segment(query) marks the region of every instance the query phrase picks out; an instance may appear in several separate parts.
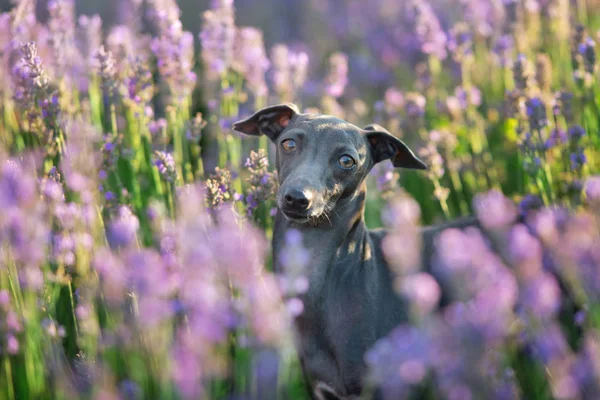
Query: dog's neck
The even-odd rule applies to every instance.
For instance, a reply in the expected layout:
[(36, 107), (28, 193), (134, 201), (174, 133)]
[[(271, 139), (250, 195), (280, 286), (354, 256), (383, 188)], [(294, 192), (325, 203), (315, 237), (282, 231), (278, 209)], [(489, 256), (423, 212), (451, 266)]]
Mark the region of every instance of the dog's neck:
[(281, 251), (285, 251), (284, 246), (285, 233), (290, 229), (295, 229), (301, 232), (304, 247), (309, 250), (311, 255), (310, 268), (325, 272), (334, 261), (350, 254), (361, 254), (364, 250), (364, 243), (368, 230), (364, 222), (364, 214), (366, 198), (366, 184), (364, 181), (354, 195), (338, 200), (335, 209), (328, 213), (328, 218), (321, 218), (320, 225), (304, 224), (296, 224), (286, 219), (280, 211), (276, 214), (273, 238), (273, 251), (274, 259), (277, 263)]

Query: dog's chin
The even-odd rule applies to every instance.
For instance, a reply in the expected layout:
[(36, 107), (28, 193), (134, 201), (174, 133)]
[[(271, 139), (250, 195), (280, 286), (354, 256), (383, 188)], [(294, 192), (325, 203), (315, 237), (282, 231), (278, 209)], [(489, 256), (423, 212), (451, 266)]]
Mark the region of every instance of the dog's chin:
[(280, 209), (280, 210), (283, 215), (287, 220), (296, 224), (308, 224), (318, 219), (320, 213), (318, 214), (310, 211), (305, 213), (300, 213), (288, 210)]

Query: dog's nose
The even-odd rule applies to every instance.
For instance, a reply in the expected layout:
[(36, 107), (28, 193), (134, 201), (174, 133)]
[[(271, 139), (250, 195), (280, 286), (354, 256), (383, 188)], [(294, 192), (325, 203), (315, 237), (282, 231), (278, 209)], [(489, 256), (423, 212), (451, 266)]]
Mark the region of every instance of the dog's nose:
[(297, 210), (306, 210), (310, 207), (312, 199), (312, 195), (308, 192), (303, 191), (294, 189), (289, 191), (284, 195), (284, 199), (287, 207)]

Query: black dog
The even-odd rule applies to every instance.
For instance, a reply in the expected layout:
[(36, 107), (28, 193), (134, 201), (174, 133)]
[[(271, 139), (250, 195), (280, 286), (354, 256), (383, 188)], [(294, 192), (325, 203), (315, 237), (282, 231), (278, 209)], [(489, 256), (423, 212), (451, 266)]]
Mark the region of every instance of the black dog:
[[(277, 147), (276, 164), (280, 186), (277, 196), (278, 212), (275, 221), (273, 244), (274, 259), (278, 260), (286, 230), (294, 227), (302, 233), (305, 246), (311, 251), (309, 277), (310, 289), (303, 299), (305, 304), (304, 313), (295, 320), (299, 338), (298, 349), (303, 370), (317, 399), (358, 397), (362, 393), (365, 370), (364, 354), (374, 343), (407, 318), (405, 302), (397, 296), (392, 286), (392, 276), (381, 250), (384, 231), (369, 231), (364, 222), (366, 191), (365, 178), (376, 163), (390, 159), (395, 167), (422, 169), (427, 168), (405, 144), (378, 125), (371, 125), (363, 129), (333, 116), (301, 114), (293, 104), (268, 107), (259, 111), (251, 117), (234, 125), (235, 130), (251, 135), (266, 134)], [(429, 229), (425, 234), (431, 239), (436, 231)]]

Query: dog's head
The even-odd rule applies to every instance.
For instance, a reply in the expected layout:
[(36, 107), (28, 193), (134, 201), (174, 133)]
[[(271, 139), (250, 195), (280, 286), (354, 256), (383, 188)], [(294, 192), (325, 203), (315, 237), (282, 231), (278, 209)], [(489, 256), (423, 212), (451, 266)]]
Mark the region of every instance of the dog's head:
[(378, 125), (371, 125), (362, 129), (352, 124), (332, 116), (301, 114), (294, 104), (283, 104), (262, 109), (247, 119), (234, 124), (233, 129), (249, 135), (266, 135), (276, 146), (276, 164), (280, 185), (277, 195), (277, 205), (286, 218), (297, 223), (315, 222), (335, 208), (338, 201), (343, 198), (356, 195), (360, 186), (375, 163), (390, 159), (395, 167), (422, 169), (427, 168), (403, 142)]

